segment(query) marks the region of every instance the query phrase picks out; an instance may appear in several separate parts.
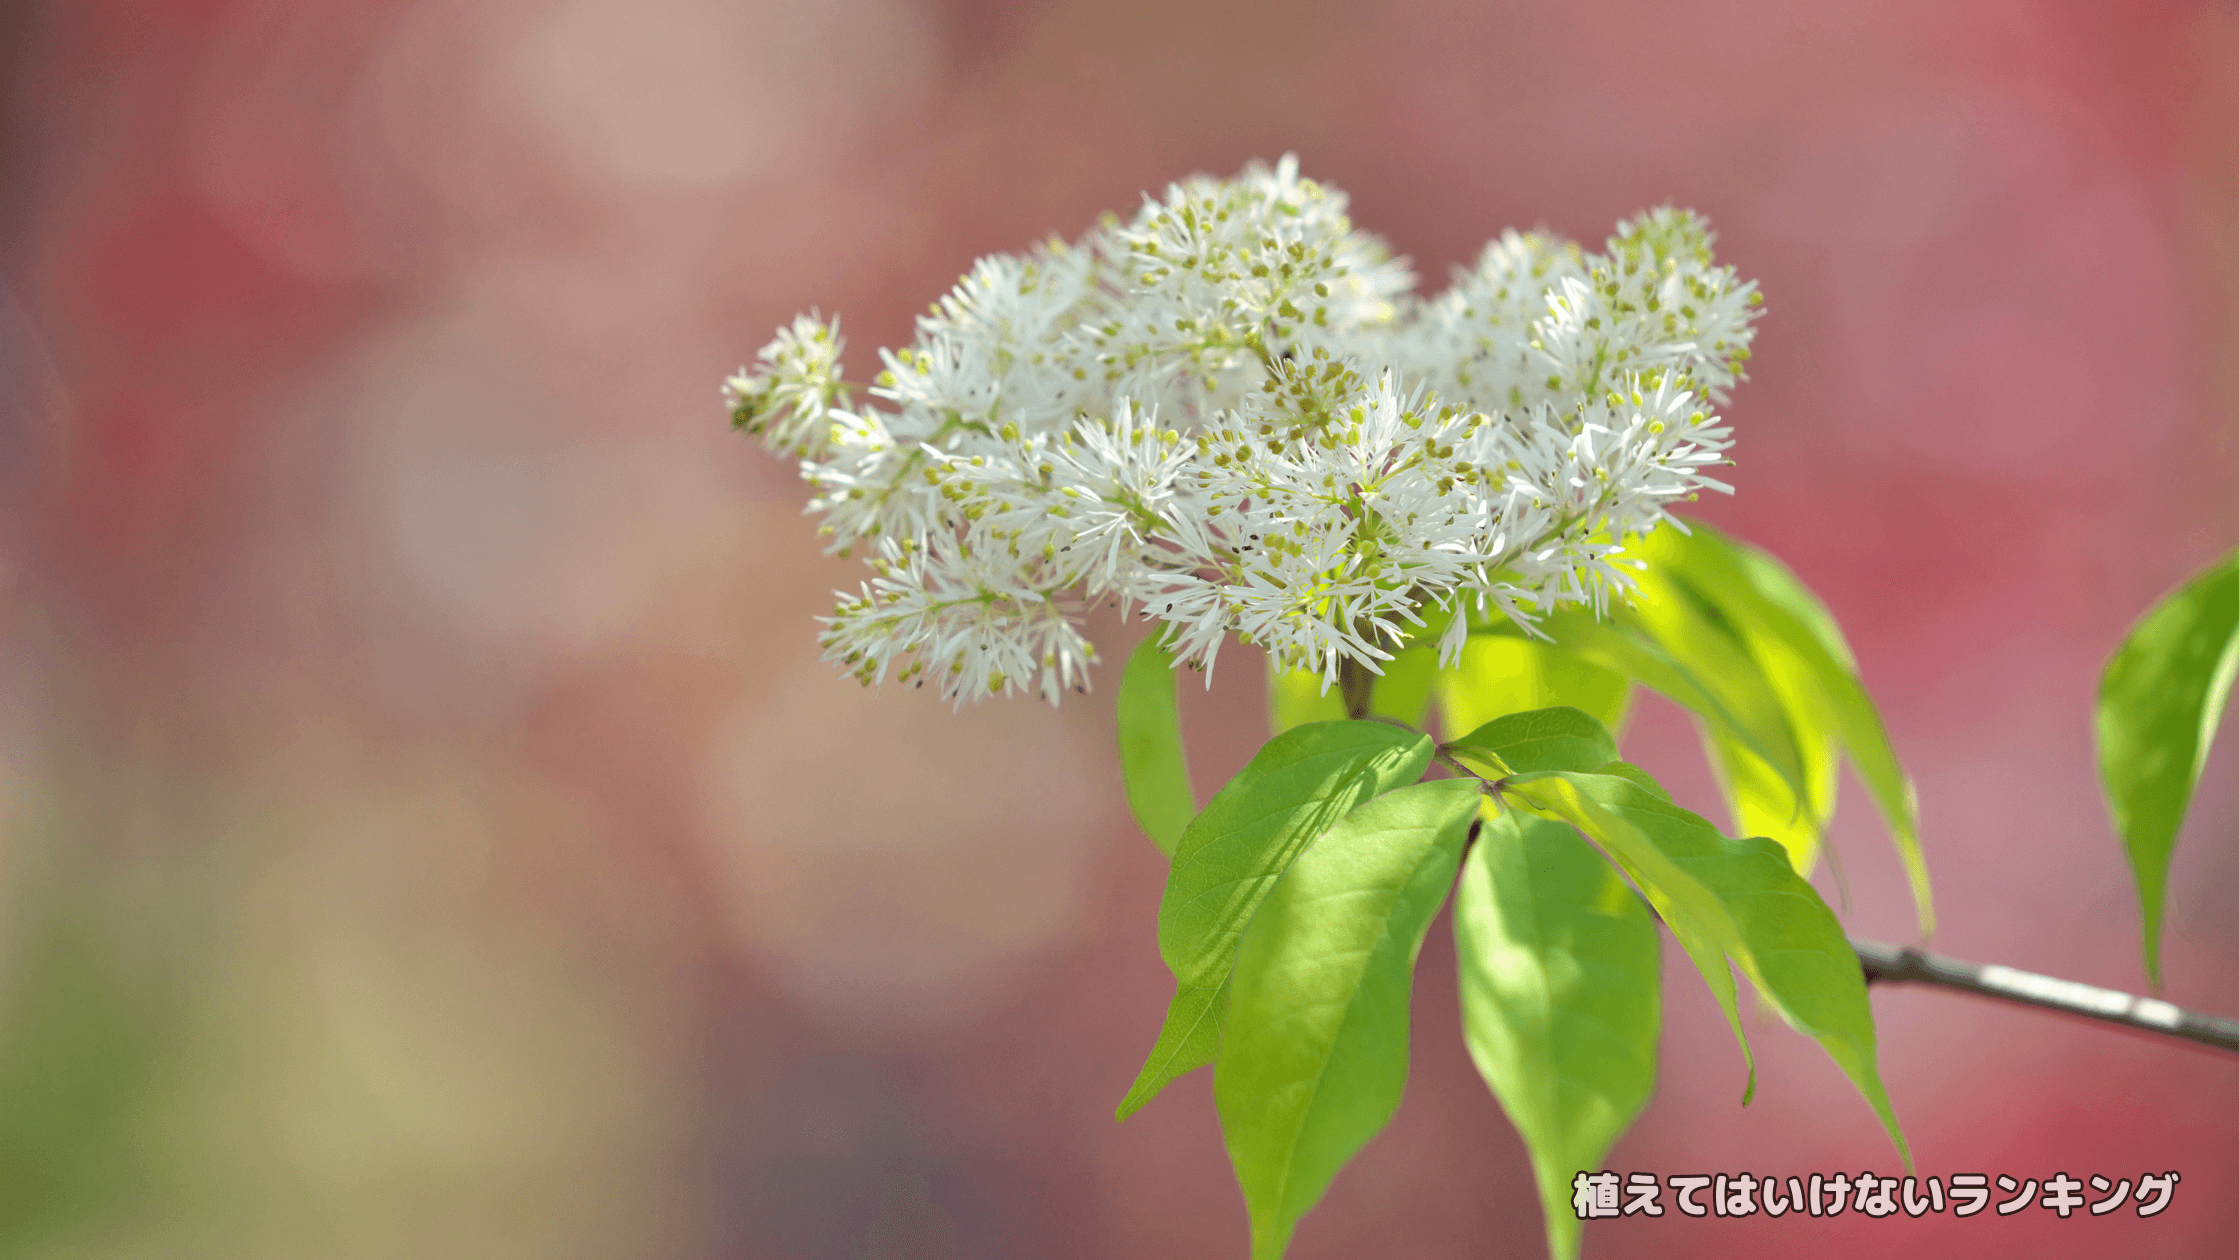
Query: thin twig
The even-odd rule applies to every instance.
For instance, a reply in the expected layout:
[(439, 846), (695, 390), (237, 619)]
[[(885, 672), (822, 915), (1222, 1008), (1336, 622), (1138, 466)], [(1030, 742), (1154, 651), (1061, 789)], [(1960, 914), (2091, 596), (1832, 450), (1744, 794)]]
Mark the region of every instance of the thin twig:
[(1857, 953), (1868, 982), (1926, 984), (2091, 1018), (2142, 1031), (2180, 1038), (2233, 1053), (2240, 1053), (2240, 1025), (2228, 1019), (2186, 1010), (2161, 1000), (2025, 972), (1999, 965), (1975, 964), (1906, 947), (1895, 947), (1854, 938), (1849, 942)]
[(1434, 760), (1451, 770), (1459, 777), (1468, 777), (1478, 781), (1482, 790), (1491, 793), (1496, 781), (1488, 778), (1471, 769), (1456, 757), (1444, 746), (1441, 746), (1434, 751)]

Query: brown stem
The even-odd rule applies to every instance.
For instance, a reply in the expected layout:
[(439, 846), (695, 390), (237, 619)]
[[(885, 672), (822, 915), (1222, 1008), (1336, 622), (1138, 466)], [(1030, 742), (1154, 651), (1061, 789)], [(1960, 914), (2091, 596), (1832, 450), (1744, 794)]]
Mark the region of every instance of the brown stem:
[(2240, 1051), (2240, 1028), (2232, 1020), (2182, 1009), (2162, 1001), (1996, 966), (1988, 966), (1854, 938), (1850, 941), (1869, 983), (1917, 983), (2078, 1015), (2142, 1031), (2188, 1040), (2231, 1053)]
[(1339, 664), (1338, 685), (1350, 719), (1359, 720), (1368, 717), (1372, 690), (1376, 676), (1363, 664), (1348, 657)]

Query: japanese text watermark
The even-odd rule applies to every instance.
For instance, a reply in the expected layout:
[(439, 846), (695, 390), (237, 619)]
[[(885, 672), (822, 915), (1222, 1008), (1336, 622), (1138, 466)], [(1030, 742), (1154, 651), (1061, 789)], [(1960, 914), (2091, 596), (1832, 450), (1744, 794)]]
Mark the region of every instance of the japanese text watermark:
[(1949, 1211), (1954, 1217), (1970, 1217), (1991, 1209), (1997, 1216), (2010, 1216), (2033, 1207), (2067, 1218), (2080, 1210), (2091, 1216), (2106, 1216), (2130, 1203), (2137, 1217), (2156, 1217), (2169, 1206), (2181, 1177), (2177, 1171), (2114, 1179), (2095, 1174), (2081, 1181), (2060, 1170), (2043, 1180), (1969, 1173), (1923, 1179), (1862, 1173), (1778, 1177), (1747, 1174), (1672, 1174), (1660, 1180), (1651, 1173), (1580, 1172), (1573, 1177), (1573, 1211), (1580, 1220), (1667, 1215), (1667, 1201), (1684, 1217), (1784, 1216), (1792, 1212), (1815, 1217), (1835, 1217), (1851, 1212), (1878, 1219), (1902, 1213), (1910, 1218)]

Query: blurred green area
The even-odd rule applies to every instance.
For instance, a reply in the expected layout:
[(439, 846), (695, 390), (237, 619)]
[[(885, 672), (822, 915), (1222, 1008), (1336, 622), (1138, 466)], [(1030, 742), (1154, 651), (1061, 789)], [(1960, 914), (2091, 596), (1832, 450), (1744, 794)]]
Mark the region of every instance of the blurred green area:
[(166, 1209), (162, 1172), (184, 1152), (164, 1149), (164, 1136), (153, 1127), (167, 1089), (176, 1087), (185, 1011), (180, 975), (137, 974), (116, 955), (114, 940), (88, 906), (69, 901), (67, 889), (13, 888), (14, 912), (8, 916), (4, 991), (0, 991), (0, 1257), (90, 1254), (136, 1221), (145, 1225)]

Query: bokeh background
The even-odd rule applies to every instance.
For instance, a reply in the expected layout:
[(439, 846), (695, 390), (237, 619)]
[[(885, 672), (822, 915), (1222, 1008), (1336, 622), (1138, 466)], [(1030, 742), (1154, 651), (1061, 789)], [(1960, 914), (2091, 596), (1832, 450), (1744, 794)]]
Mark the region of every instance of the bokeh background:
[[(924, 692), (863, 692), (818, 663), (813, 618), (856, 569), (819, 554), (791, 470), (728, 431), (716, 385), (799, 308), (843, 312), (857, 376), (976, 255), (1083, 227), (1179, 175), (1297, 151), (1435, 284), (1501, 227), (1542, 225), (1596, 243), (1616, 218), (1669, 199), (1705, 211), (1769, 298), (1750, 383), (1735, 398), (1739, 493), (1703, 516), (1781, 553), (1836, 609), (1919, 788), (1946, 952), (2139, 989), (2134, 896), (2098, 799), (2088, 717), (2099, 665), (2135, 614), (2235, 539), (2235, 15), (2230, 3), (1346, 3), (662, 0), (29, 0), (0, 9), (8, 65), (0, 322), (0, 1256), (111, 1257), (1171, 1258), (1242, 1256), (1245, 1225), (1201, 1072), (1123, 1127), (1111, 1119), (1167, 1000), (1152, 924), (1164, 870), (1121, 802), (1110, 734), (1111, 680), (1060, 710), (996, 701), (954, 715)], [(1589, 1228), (1588, 1255), (2232, 1256), (2236, 1247), (2235, 1066), (2230, 1057), (1934, 993), (1879, 991), (1883, 1068), (1925, 1173), (2184, 1175), (2162, 1217), (1618, 1222)], [(1538, 1255), (1541, 1225), (1522, 1150), (1460, 1049), (1445, 923), (1421, 960), (1414, 1072), (1403, 1110), (1305, 1222), (1296, 1257)], [(1741, 1109), (1742, 1063), (1700, 986), (1674, 952), (1661, 1094), (1611, 1160), (1621, 1172), (1895, 1172), (1872, 1117), (1813, 1046), (1760, 1018), (1758, 1101)], [(2170, 905), (2166, 997), (2227, 1015), (2236, 1007), (2234, 746), (2229, 716), (2182, 842)], [(1836, 830), (1854, 933), (1911, 939), (1901, 875), (1855, 784)], [(1260, 681), (1234, 665), (1184, 704), (1202, 791), (1240, 767), (1262, 735)], [(1625, 747), (1695, 802), (1712, 790), (1682, 715), (1643, 701)], [(1098, 632), (1115, 662), (1137, 634), (1107, 615)]]

